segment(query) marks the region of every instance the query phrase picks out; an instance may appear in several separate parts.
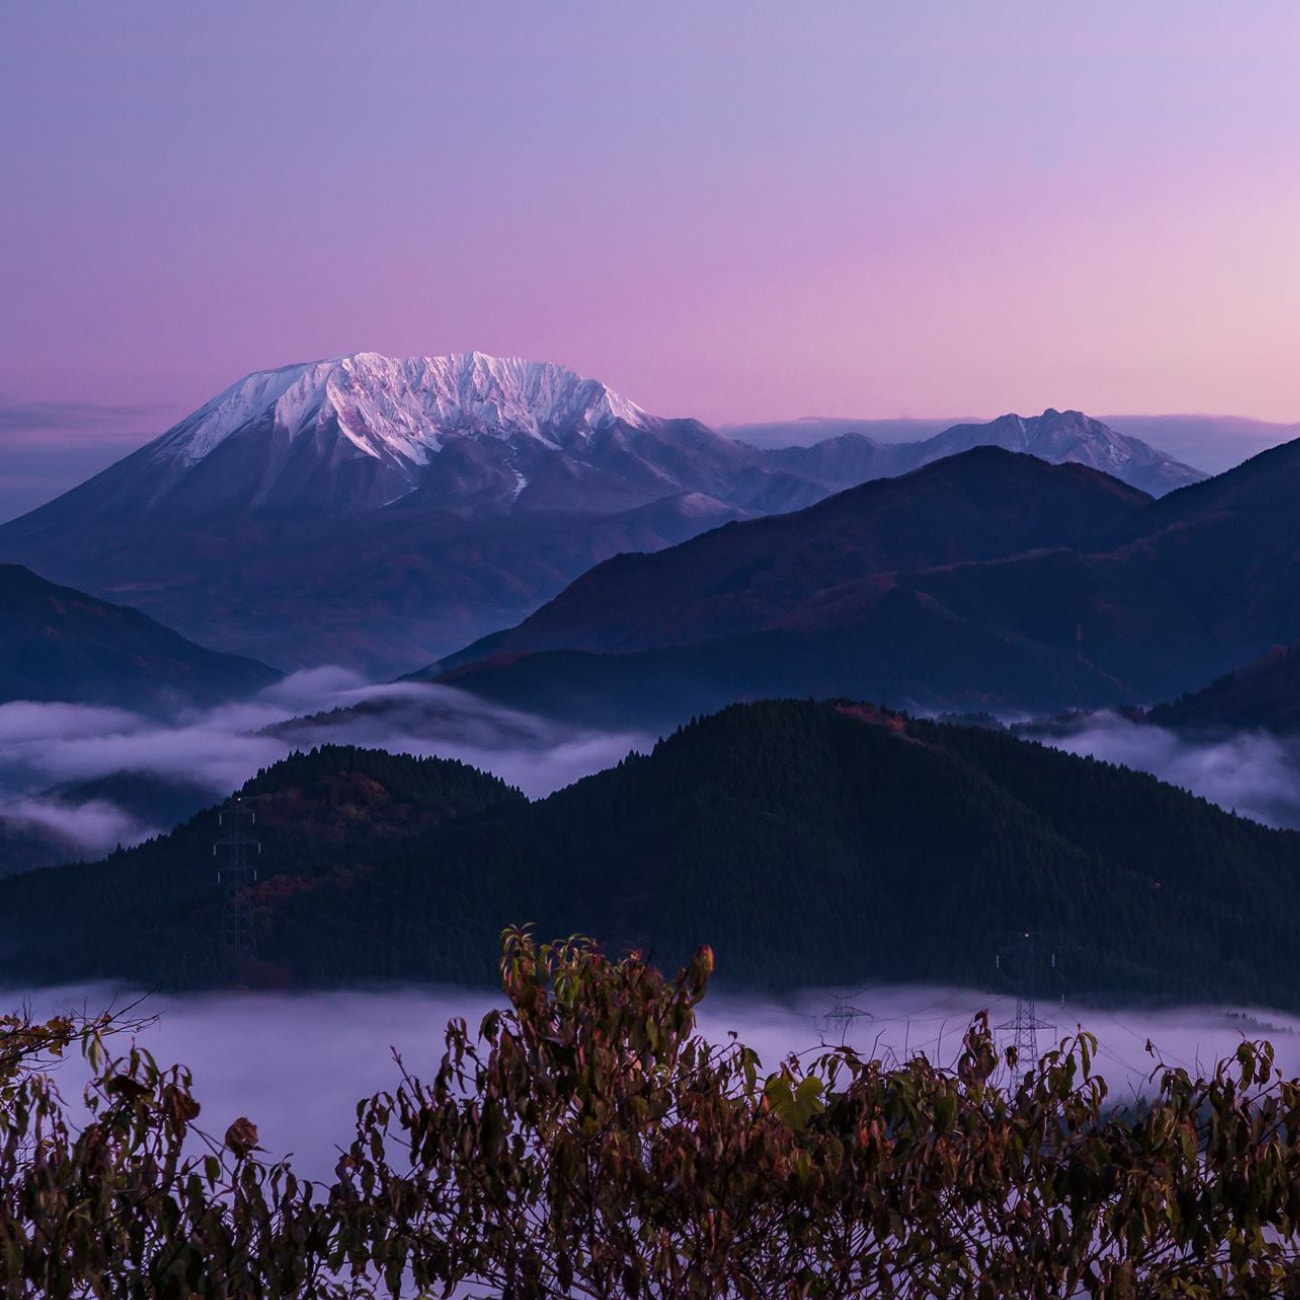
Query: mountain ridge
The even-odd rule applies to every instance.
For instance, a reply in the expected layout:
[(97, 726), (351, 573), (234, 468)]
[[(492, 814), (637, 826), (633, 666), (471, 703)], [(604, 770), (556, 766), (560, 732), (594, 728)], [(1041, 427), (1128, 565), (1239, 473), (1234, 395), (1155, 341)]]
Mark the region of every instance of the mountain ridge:
[[(1293, 505), (1300, 483), (1300, 441), (1271, 450), (1225, 474), (1153, 500), (1081, 466), (1056, 466), (992, 448), (970, 450), (902, 478), (852, 489), (801, 513), (732, 525), (652, 556), (630, 557), (585, 575), (522, 623), (431, 665), (423, 674), (524, 708), (545, 710), (559, 699), (567, 713), (610, 721), (622, 705), (638, 709), (638, 720), (670, 721), (735, 700), (774, 695), (847, 694), (920, 710), (983, 709), (1006, 713), (1143, 704), (1192, 688), (1278, 645), (1300, 640), (1300, 558), (1294, 548)], [(1023, 528), (1029, 514), (1026, 476), (1037, 485), (1091, 482), (1095, 499), (1043, 509), (1045, 531), (1037, 537), (994, 523), (989, 500)], [(894, 548), (849, 547), (829, 520), (854, 506), (868, 512), (853, 523), (861, 539), (877, 529)], [(1086, 532), (1077, 526), (1118, 493), (1134, 494), (1112, 528)], [(911, 526), (919, 527), (921, 546), (899, 549)]]
[(0, 701), (57, 701), (146, 708), (177, 703), (213, 703), (263, 688), (280, 679), (279, 672), (257, 661), (206, 649), (131, 607), (106, 602), (72, 588), (47, 581), (22, 565), (0, 565)]
[(1145, 713), (1144, 720), (1154, 725), (1187, 732), (1229, 735), (1245, 731), (1267, 732), (1277, 735), (1293, 735), (1300, 731), (1300, 643), (1275, 648), (1267, 654), (1220, 677), (1199, 690), (1186, 693), (1180, 698), (1157, 705)]
[[(1051, 466), (1033, 456), (980, 446), (895, 478), (872, 480), (795, 512), (724, 526), (650, 556), (621, 555), (593, 568), (515, 628), (490, 638), (492, 654), (564, 649), (609, 652), (640, 650), (774, 628), (795, 615), (810, 591), (824, 594), (881, 575), (1019, 554), (1035, 548), (1104, 543), (1123, 537), (1150, 496), (1077, 464)], [(475, 646), (443, 662), (449, 669), (474, 658)], [(689, 618), (689, 636), (677, 634), (681, 620)]]
[[(849, 486), (906, 468), (898, 451), (852, 435), (810, 448), (763, 450), (729, 438), (694, 420), (655, 417), (600, 383), (557, 365), (467, 353), (443, 358), (391, 358), (363, 353), (247, 375), (150, 443), (50, 503), (0, 527), (0, 556), (110, 600), (128, 602), (196, 640), (293, 669), (331, 662), (386, 676), (409, 671), (525, 616), (592, 565), (621, 552), (659, 550), (726, 521), (796, 511)], [(1124, 450), (1125, 466), (1157, 460), (1176, 476), (1196, 473), (1071, 412), (1010, 418), (987, 436), (971, 425), (950, 435), (959, 442), (1042, 431), (1039, 449), (1080, 459), (1080, 438)]]

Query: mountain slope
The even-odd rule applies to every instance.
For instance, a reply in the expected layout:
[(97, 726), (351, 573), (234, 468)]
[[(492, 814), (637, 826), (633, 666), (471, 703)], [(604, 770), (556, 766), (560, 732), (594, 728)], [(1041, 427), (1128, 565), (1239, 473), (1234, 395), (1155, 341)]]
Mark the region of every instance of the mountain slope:
[[(249, 374), (159, 438), (56, 500), (0, 528), (0, 558), (27, 564), (52, 578), (135, 606), (205, 643), (293, 668), (334, 661), (382, 673), (406, 671), (524, 617), (590, 567), (622, 551), (655, 551), (729, 520), (800, 509), (864, 479), (896, 474), (938, 454), (927, 442), (909, 450), (847, 435), (821, 446), (772, 451), (728, 438), (691, 419), (659, 419), (602, 385), (559, 366), (466, 353), (449, 357), (396, 359), (362, 353)], [(1050, 412), (1027, 422), (1015, 417), (962, 431), (964, 441), (1005, 439), (1007, 420), (1019, 430), (1075, 420), (1077, 438), (1038, 437), (1033, 450), (1074, 459), (1101, 458), (1119, 473), (1147, 464), (1127, 443), (1095, 422)]]
[(631, 508), (684, 490), (725, 489), (733, 475), (757, 462), (751, 452), (693, 422), (657, 420), (599, 383), (554, 365), (468, 353), (451, 357), (394, 359), (364, 354), (255, 373), (231, 386), (155, 441), (69, 494), (60, 510), (42, 507), (15, 533), (38, 531), (50, 517), (74, 506), (85, 523), (156, 516), (191, 520), (248, 513), (273, 518), (356, 514), (400, 502), (504, 513), (578, 506), (592, 513)]
[(1278, 649), (1259, 659), (1216, 680), (1206, 687), (1150, 709), (1145, 717), (1153, 724), (1175, 729), (1217, 733), (1251, 730), (1269, 731), (1280, 734), (1300, 732), (1300, 644)]
[(1045, 547), (1096, 548), (1127, 535), (1150, 498), (1116, 481), (1072, 465), (1054, 467), (1032, 457), (981, 448), (899, 478), (869, 482), (799, 512), (721, 528), (656, 555), (622, 555), (591, 570), (518, 627), (446, 661), (449, 668), (490, 653), (516, 654), (551, 649), (628, 652), (813, 623), (819, 630), (851, 620), (855, 606), (874, 603), (892, 586), (886, 575), (1016, 555)]
[[(8, 878), (19, 913), (0, 921), (0, 931), (19, 955), (11, 968), (49, 973), (76, 968), (94, 976), (131, 975), (150, 969), (177, 984), (208, 985), (221, 980), (220, 924), (222, 897), (216, 879), (222, 862), (213, 845), (229, 836), (215, 808), (208, 808), (168, 834), (92, 864), (51, 867)], [(287, 895), (308, 895), (336, 876), (347, 878), (359, 858), (386, 851), (458, 817), (475, 815), (495, 805), (524, 802), (521, 794), (496, 777), (455, 761), (328, 745), (284, 759), (245, 783), (240, 793), (256, 816), (248, 834), (256, 843), (262, 905), (274, 909)], [(383, 942), (376, 942), (376, 959), (382, 961)]]
[(1221, 473), (1264, 451), (1300, 436), (1300, 424), (1269, 422), (1241, 417), (1192, 414), (1168, 415), (1119, 415), (1105, 415), (1101, 418), (1113, 428), (1133, 435), (1159, 447), (1176, 457), (1183, 457), (1212, 475)]
[(1024, 417), (1011, 413), (986, 422), (804, 420), (782, 424), (734, 426), (727, 430), (735, 437), (769, 447), (778, 439), (801, 444), (772, 450), (776, 462), (814, 474), (823, 466), (852, 465), (860, 480), (908, 473), (934, 461), (984, 445), (1034, 455), (1051, 463), (1076, 463), (1102, 471), (1155, 496), (1204, 479), (1205, 474), (1136, 437), (1129, 436), (1078, 411), (1048, 409), (1038, 416)]
[(1081, 466), (1056, 467), (988, 448), (964, 453), (900, 479), (854, 489), (795, 516), (736, 524), (654, 556), (626, 557), (591, 572), (517, 627), (471, 646), (426, 673), (532, 710), (553, 706), (609, 720), (630, 709), (660, 721), (683, 718), (699, 708), (770, 694), (846, 693), (922, 709), (983, 708), (1009, 712), (1143, 702), (1173, 695), (1300, 636), (1300, 563), (1292, 506), (1300, 492), (1300, 441), (1265, 453), (1228, 473), (1152, 501)]
[(658, 549), (733, 517), (806, 504), (830, 489), (690, 420), (658, 420), (603, 386), (557, 366), (471, 355), (395, 360), (368, 354), (254, 374), (234, 385), (157, 440), (50, 504), (0, 528), (0, 553), (114, 598), (130, 600), (196, 636), (293, 667), (333, 660), (383, 672), (413, 666), (528, 612), (592, 564), (626, 549)]
[(60, 701), (146, 707), (167, 703), (208, 703), (253, 692), (277, 680), (280, 675), (262, 663), (206, 650), (131, 608), (110, 604), (75, 590), (48, 582), (21, 566), (0, 564), (0, 702), (15, 700)]
[[(266, 850), (253, 900), (261, 957), (286, 980), (309, 984), (380, 978), (489, 983), (501, 926), (531, 918), (543, 934), (591, 933), (615, 950), (638, 944), (669, 964), (702, 941), (716, 946), (721, 978), (735, 987), (789, 989), (881, 979), (993, 984), (993, 936), (1008, 928), (1052, 929), (1076, 991), (1253, 1000), (1295, 1006), (1294, 964), (1300, 945), (1300, 835), (1261, 828), (1143, 775), (985, 731), (919, 722), (856, 705), (779, 702), (737, 707), (692, 724), (642, 755), (532, 805), (488, 787), (451, 817), (395, 837), (379, 818), (368, 842), (365, 819), (349, 819), (351, 839), (330, 841), (315, 832), (311, 809), (329, 807), (328, 793), (299, 807), (288, 794), (266, 805)], [(175, 985), (209, 983), (219, 969), (210, 826), (198, 821), (166, 840), (84, 867), (38, 872), (0, 882), (0, 958), (9, 977), (72, 979), (107, 974)], [(362, 776), (326, 779), (385, 783), (371, 755), (330, 762)], [(266, 791), (299, 787), (301, 776), (272, 768), (263, 777)]]
[(1274, 649), (1300, 640), (1300, 563), (1294, 503), (1300, 496), (1300, 445), (1299, 441), (1274, 448), (1215, 478), (1176, 491), (1150, 504), (1132, 541), (1105, 552), (1072, 557), (1026, 556), (1004, 563), (917, 575), (916, 588), (960, 617), (976, 618), (989, 629), (1012, 629), (1058, 649), (1070, 648), (1129, 684), (1137, 699), (1160, 700), (1198, 686)]

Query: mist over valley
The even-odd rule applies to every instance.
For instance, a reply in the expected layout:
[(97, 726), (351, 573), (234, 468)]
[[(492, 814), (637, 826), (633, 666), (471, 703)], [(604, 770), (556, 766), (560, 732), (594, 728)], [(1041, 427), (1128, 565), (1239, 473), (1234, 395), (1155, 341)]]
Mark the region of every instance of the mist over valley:
[(248, 700), (207, 710), (182, 710), (170, 719), (93, 706), (22, 701), (0, 704), (0, 872), (15, 868), (5, 857), (7, 837), (44, 831), (49, 845), (39, 866), (77, 858), (92, 858), (167, 831), (205, 807), (222, 802), (252, 776), (294, 751), (322, 744), (359, 745), (402, 753), (455, 757), (496, 774), (535, 798), (620, 760), (632, 749), (646, 747), (654, 739), (639, 731), (598, 732), (513, 712), (442, 686), (369, 684), (348, 670), (324, 668), (292, 675)]
[[(223, 993), (179, 997), (103, 984), (40, 990), (0, 989), (0, 1006), (28, 1001), (36, 1017), (112, 1006), (126, 1018), (149, 1022), (127, 1041), (109, 1041), (119, 1051), (134, 1041), (165, 1063), (186, 1062), (193, 1071), (201, 1129), (219, 1135), (239, 1115), (255, 1121), (261, 1144), (273, 1158), (291, 1156), (299, 1174), (327, 1182), (354, 1133), (356, 1102), (397, 1085), (403, 1072), (430, 1079), (443, 1053), (447, 1022), (463, 1017), (474, 1030), (487, 1012), (504, 1004), (499, 994), (446, 988), (397, 988), (305, 994)], [(709, 1043), (726, 1044), (732, 1034), (758, 1053), (764, 1070), (774, 1070), (792, 1053), (806, 1061), (841, 1045), (897, 1063), (919, 1053), (944, 1068), (953, 1066), (970, 1019), (985, 1010), (995, 1026), (1013, 1021), (1016, 1001), (1004, 992), (949, 987), (876, 985), (853, 990), (852, 1005), (860, 1014), (848, 1023), (827, 1018), (839, 995), (831, 990), (802, 989), (779, 1001), (710, 994), (698, 1009), (698, 1031)], [(1153, 1075), (1165, 1068), (1195, 1070), (1232, 1055), (1243, 1040), (1268, 1036), (1286, 1073), (1300, 1073), (1300, 1019), (1274, 1010), (1240, 1006), (1164, 1008), (1045, 1000), (1040, 1005), (1042, 1051), (1083, 1029), (1098, 1038), (1097, 1069), (1106, 1076), (1116, 1105), (1134, 1106), (1154, 1091)], [(75, 1056), (58, 1067), (60, 1090), (74, 1105), (88, 1071)]]

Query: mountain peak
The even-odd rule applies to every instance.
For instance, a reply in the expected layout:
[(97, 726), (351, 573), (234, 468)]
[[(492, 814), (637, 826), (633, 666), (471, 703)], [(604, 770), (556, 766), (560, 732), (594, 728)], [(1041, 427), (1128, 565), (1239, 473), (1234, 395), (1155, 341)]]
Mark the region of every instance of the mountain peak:
[(986, 424), (959, 424), (937, 435), (926, 443), (926, 461), (948, 456), (980, 444), (997, 445), (1009, 450), (1024, 452), (1053, 463), (1076, 462), (1104, 472), (1158, 496), (1206, 477), (1200, 471), (1178, 462), (1139, 439), (1123, 435), (1106, 424), (1078, 410), (1047, 407), (1040, 415), (1023, 416), (1010, 412)]
[(600, 383), (555, 364), (492, 356), (476, 351), (439, 357), (394, 358), (366, 351), (250, 373), (227, 388), (159, 439), (152, 448), (155, 459), (191, 466), (208, 457), (230, 438), (253, 426), (292, 442), (334, 431), (361, 454), (390, 463), (424, 465), (448, 433), (503, 437), (523, 436), (558, 449), (617, 421), (639, 426), (647, 419), (642, 409)]

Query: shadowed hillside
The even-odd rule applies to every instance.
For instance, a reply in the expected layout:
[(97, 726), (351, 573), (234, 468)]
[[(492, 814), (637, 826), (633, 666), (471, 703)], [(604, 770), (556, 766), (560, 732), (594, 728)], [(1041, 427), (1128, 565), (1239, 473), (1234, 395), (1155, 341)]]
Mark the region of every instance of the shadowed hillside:
[(0, 702), (19, 699), (68, 701), (138, 707), (164, 703), (209, 702), (252, 693), (278, 679), (279, 673), (253, 660), (206, 650), (132, 608), (111, 604), (67, 587), (56, 586), (19, 565), (0, 565)]
[(1264, 730), (1282, 734), (1300, 730), (1300, 644), (1275, 651), (1216, 680), (1207, 687), (1151, 709), (1146, 719), (1159, 726), (1223, 734), (1235, 730)]
[(1268, 451), (1225, 474), (1154, 500), (1082, 466), (1056, 466), (989, 447), (967, 452), (898, 479), (861, 486), (792, 516), (733, 524), (656, 555), (620, 557), (589, 572), (526, 621), (441, 661), (424, 674), (523, 708), (608, 721), (620, 717), (669, 722), (736, 700), (843, 693), (920, 711), (985, 710), (1009, 714), (1144, 703), (1176, 695), (1300, 636), (1300, 556), (1295, 549), (1294, 502), (1300, 492), (1299, 441)]

